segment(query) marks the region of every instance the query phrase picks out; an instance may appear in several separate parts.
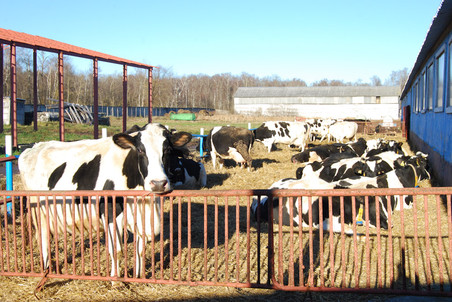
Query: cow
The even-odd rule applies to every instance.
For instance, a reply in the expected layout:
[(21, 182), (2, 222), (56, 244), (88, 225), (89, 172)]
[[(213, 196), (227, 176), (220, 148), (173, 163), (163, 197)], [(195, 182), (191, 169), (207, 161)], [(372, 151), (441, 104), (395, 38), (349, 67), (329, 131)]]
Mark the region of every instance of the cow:
[(364, 154), (364, 156), (369, 157), (376, 155), (383, 152), (390, 151), (391, 151), (397, 154), (405, 155), (405, 153), (402, 148), (402, 142), (398, 142), (393, 140), (386, 141), (382, 139), (378, 139), (374, 147), (370, 143)]
[[(311, 209), (312, 228), (319, 228), (321, 224), (325, 231), (330, 230), (331, 223), (333, 232), (341, 232), (342, 228), (341, 221), (341, 201), (339, 196), (333, 196), (331, 200), (327, 197), (314, 196), (310, 198), (306, 195), (292, 198), (288, 197), (278, 198), (273, 198), (272, 214), (274, 223), (279, 223), (279, 209), (281, 206), (282, 216), (282, 225), (290, 225), (291, 220), (290, 209), (292, 206), (293, 216), (292, 220), (294, 226), (299, 226), (301, 221), (301, 227), (309, 227), (309, 210)], [(288, 178), (275, 183), (269, 188), (274, 189), (342, 189), (335, 184), (319, 181), (315, 184), (307, 184), (305, 181)], [(380, 227), (384, 229), (388, 229), (387, 213), (384, 209), (382, 201), (370, 195), (367, 202), (369, 215), (369, 226), (373, 227), (377, 227), (377, 214), (379, 213), (379, 219)], [(258, 198), (253, 198), (251, 209), (256, 220), (263, 221), (269, 221), (268, 214), (269, 200), (266, 195), (259, 200)], [(353, 232), (349, 226), (353, 221), (353, 202), (351, 196), (344, 196), (342, 202), (344, 206), (343, 210), (345, 223), (344, 230), (346, 234), (352, 234)], [(358, 215), (360, 207), (364, 210), (366, 205), (364, 196), (356, 196), (355, 201), (355, 214)], [(322, 209), (323, 216), (320, 219), (320, 205)], [(376, 209), (376, 202), (379, 202), (379, 212)], [(330, 202), (333, 211), (329, 214)], [(359, 218), (355, 217), (356, 221)]]
[(170, 161), (169, 173), (168, 177), (174, 188), (198, 188), (205, 187), (207, 182), (207, 176), (205, 167), (203, 163), (194, 161), (194, 160), (182, 157)]
[[(163, 125), (150, 123), (141, 128), (136, 126), (124, 133), (119, 133), (107, 138), (83, 140), (70, 142), (51, 141), (38, 143), (32, 148), (25, 150), (19, 157), (19, 170), (25, 190), (144, 190), (154, 193), (164, 193), (173, 190), (168, 177), (170, 162), (191, 139), (191, 133), (181, 132), (172, 134)], [(134, 202), (132, 198), (102, 198), (98, 201), (93, 197), (90, 204), (79, 199), (56, 197), (48, 199), (49, 206), (46, 210), (45, 198), (30, 197), (30, 203), (34, 226), (38, 230), (37, 238), (42, 245), (44, 267), (48, 270), (50, 259), (49, 255), (48, 234), (54, 235), (66, 226), (67, 232), (71, 232), (73, 226), (83, 230), (91, 229), (105, 231), (108, 238), (108, 247), (111, 258), (111, 276), (119, 273), (119, 264), (114, 268), (114, 247), (121, 248), (125, 220), (127, 229), (137, 235), (136, 275), (141, 276), (145, 273), (142, 256), (146, 242), (153, 240), (154, 236), (160, 234), (160, 203), (149, 195), (143, 199), (144, 204), (138, 206), (137, 221), (134, 225)], [(102, 224), (88, 222), (88, 212), (101, 218)], [(105, 211), (105, 202), (107, 206), (108, 220)], [(143, 216), (147, 224), (141, 221)], [(122, 209), (125, 203), (127, 209)], [(81, 216), (86, 218), (81, 222)]]
[(291, 145), (294, 145), (303, 151), (309, 142), (310, 128), (309, 124), (302, 122), (293, 122), (278, 121), (274, 122), (265, 122), (257, 128), (258, 129), (253, 130), (256, 140), (262, 142), (267, 148), (269, 153), (271, 152), (273, 144), (280, 143)]
[(366, 141), (364, 138), (360, 138), (355, 142), (350, 142), (345, 144), (341, 143), (336, 143), (324, 145), (318, 145), (307, 149), (302, 152), (296, 154), (292, 156), (291, 161), (294, 163), (301, 163), (318, 161), (322, 161), (331, 156), (332, 154), (341, 153), (351, 154), (353, 156), (360, 156), (364, 153), (367, 148)]
[[(375, 177), (357, 177), (331, 182), (324, 181), (320, 178), (314, 178), (300, 179), (288, 178), (275, 182), (269, 189), (361, 189), (384, 188), (396, 188), (415, 187), (419, 181), (430, 178), (427, 168), (425, 155), (419, 154), (411, 157), (403, 167), (396, 161), (394, 170)], [(287, 197), (281, 198), (273, 198), (273, 221), (279, 224), (279, 204), (281, 200), (282, 220), (282, 225), (290, 225), (291, 220), (290, 211), (291, 206), (293, 213), (293, 225), (298, 226), (301, 218), (303, 227), (309, 226), (309, 206), (312, 210), (312, 227), (317, 228), (323, 223), (323, 229), (329, 230), (330, 223), (328, 218), (333, 217), (331, 224), (333, 232), (338, 232), (342, 231), (341, 220), (340, 197), (334, 195), (331, 200), (327, 197), (314, 197), (303, 196), (291, 198)], [(386, 229), (390, 227), (388, 223), (388, 213), (396, 210), (400, 210), (402, 206), (407, 209), (412, 208), (413, 196), (402, 196), (396, 195), (390, 197), (389, 204), (386, 196), (368, 196), (367, 200), (369, 215), (369, 226), (376, 227), (378, 221), (381, 228)], [(261, 221), (268, 221), (268, 211), (269, 201), (267, 196), (260, 198), (253, 198), (251, 209), (257, 219)], [(351, 197), (343, 196), (343, 202), (344, 223), (349, 224), (353, 222), (353, 201)], [(359, 215), (359, 207), (366, 211), (366, 202), (364, 196), (355, 196), (355, 214)], [(320, 204), (322, 204), (323, 216), (319, 220), (319, 212)], [(378, 213), (376, 209), (377, 202), (379, 207), (379, 219), (377, 220)], [(349, 234), (353, 232), (348, 228), (345, 232)], [(333, 211), (329, 213), (330, 201)]]
[(353, 122), (344, 121), (340, 121), (333, 124), (329, 127), (328, 134), (328, 140), (329, 142), (332, 137), (335, 141), (342, 143), (343, 143), (344, 139), (346, 139), (353, 140), (356, 135), (358, 127), (357, 123)]
[(218, 156), (221, 169), (224, 163), (224, 159), (232, 159), (238, 163), (243, 168), (247, 167), (250, 171), (252, 164), (252, 159), (250, 155), (250, 151), (254, 143), (254, 136), (252, 131), (247, 129), (231, 126), (215, 126), (210, 132), (205, 142), (205, 149), (209, 150), (212, 160), (214, 169), (216, 169), (216, 157)]
[(310, 141), (315, 141), (318, 137), (321, 141), (323, 137), (327, 137), (329, 125), (330, 126), (336, 122), (336, 120), (332, 119), (307, 119), (306, 122), (310, 127)]
[(328, 157), (325, 161), (311, 163), (297, 169), (296, 174), (298, 179), (307, 178), (319, 178), (327, 182), (332, 182), (347, 178), (355, 177), (357, 176), (366, 175), (370, 177), (374, 177), (392, 170), (385, 165), (383, 165), (376, 161), (372, 161), (369, 165), (364, 158), (356, 157), (349, 153), (341, 153)]

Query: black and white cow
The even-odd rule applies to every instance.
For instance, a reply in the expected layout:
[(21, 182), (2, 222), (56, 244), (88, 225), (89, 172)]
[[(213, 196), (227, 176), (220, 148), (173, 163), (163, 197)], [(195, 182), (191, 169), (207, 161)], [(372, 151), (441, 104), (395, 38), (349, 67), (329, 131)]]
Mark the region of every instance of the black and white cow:
[(319, 178), (327, 182), (334, 182), (343, 179), (366, 175), (370, 177), (376, 177), (393, 169), (378, 161), (373, 161), (367, 162), (366, 159), (360, 157), (356, 157), (349, 153), (339, 153), (331, 156), (321, 162), (308, 163), (305, 167), (301, 167), (297, 169), (296, 174), (297, 178), (301, 179), (306, 178)]
[(328, 134), (328, 130), (330, 126), (336, 122), (336, 120), (332, 119), (307, 119), (306, 122), (310, 127), (310, 140), (313, 141), (318, 140), (316, 139), (323, 140)]
[(366, 141), (364, 138), (360, 138), (355, 142), (350, 142), (345, 144), (341, 143), (336, 143), (324, 145), (318, 145), (307, 149), (299, 153), (292, 156), (291, 161), (294, 163), (302, 163), (307, 162), (322, 161), (326, 159), (334, 154), (339, 153), (346, 153), (350, 154), (354, 156), (362, 156), (367, 148)]
[(309, 123), (301, 122), (293, 122), (278, 121), (274, 122), (265, 122), (256, 129), (254, 131), (255, 139), (262, 142), (267, 148), (269, 153), (271, 152), (273, 144), (280, 143), (291, 145), (294, 145), (302, 150), (303, 152), (309, 141), (310, 129)]
[[(20, 174), (26, 190), (144, 190), (155, 193), (163, 193), (173, 190), (168, 175), (170, 163), (177, 151), (191, 140), (191, 134), (184, 132), (172, 134), (161, 124), (147, 124), (142, 128), (135, 126), (129, 131), (105, 138), (70, 142), (51, 141), (38, 143), (32, 148), (25, 150), (19, 157)], [(134, 224), (134, 212), (133, 199), (126, 198), (127, 218), (123, 209), (124, 199), (116, 197), (115, 206), (112, 199), (100, 198), (98, 207), (95, 197), (90, 204), (81, 202), (80, 198), (73, 200), (67, 198), (64, 204), (61, 198), (50, 199), (47, 210), (43, 198), (32, 197), (30, 202), (34, 226), (38, 229), (37, 238), (42, 244), (44, 267), (48, 269), (50, 260), (48, 231), (52, 234), (63, 231), (64, 225), (70, 233), (73, 226), (84, 229), (105, 230), (109, 239), (108, 247), (112, 262), (111, 275), (119, 274), (119, 264), (114, 268), (114, 246), (121, 250), (125, 219), (127, 219), (127, 229), (136, 233), (137, 238), (136, 273), (138, 277), (144, 273), (144, 263), (142, 263), (142, 255), (146, 242), (153, 240), (154, 236), (160, 233), (160, 203), (150, 196), (143, 198), (144, 205), (138, 207), (137, 217), (139, 221)], [(90, 212), (102, 219), (101, 225), (95, 224), (90, 225), (87, 219)], [(105, 203), (108, 203), (108, 222), (105, 217)], [(116, 211), (116, 217), (112, 217), (114, 206)], [(144, 217), (146, 224), (143, 229), (142, 217)], [(150, 225), (152, 212), (154, 225)], [(72, 207), (75, 202), (74, 214)], [(67, 221), (62, 221), (65, 216)]]
[(218, 156), (221, 169), (223, 167), (224, 159), (232, 159), (238, 163), (242, 168), (247, 167), (249, 171), (253, 163), (250, 155), (250, 151), (254, 142), (254, 137), (253, 132), (247, 129), (231, 126), (217, 126), (211, 130), (205, 142), (205, 149), (209, 150), (212, 159), (214, 170), (216, 167), (216, 157)]
[[(280, 211), (283, 225), (290, 225), (291, 220), (290, 211), (292, 206), (293, 218), (293, 226), (299, 226), (301, 220), (301, 226), (305, 227), (309, 227), (309, 214), (311, 214), (313, 228), (319, 228), (321, 224), (323, 229), (327, 231), (331, 228), (333, 232), (341, 232), (342, 228), (341, 221), (341, 199), (337, 196), (333, 196), (332, 198), (315, 196), (311, 197), (305, 196), (290, 198), (291, 197), (273, 198), (272, 213), (274, 223), (279, 223)], [(342, 189), (335, 184), (323, 182), (320, 180), (314, 185), (301, 180), (291, 179), (284, 179), (271, 185), (271, 189)], [(369, 226), (373, 227), (377, 226), (377, 216), (379, 213), (379, 224), (381, 228), (388, 229), (387, 213), (380, 199), (370, 196), (368, 199)], [(270, 204), (269, 198), (265, 196), (260, 199), (254, 198), (251, 208), (256, 220), (265, 221), (269, 221), (268, 216), (268, 208)], [(353, 202), (350, 196), (343, 196), (344, 229), (345, 233), (350, 234), (354, 231), (348, 226), (353, 223)], [(355, 214), (358, 215), (360, 207), (364, 210), (366, 205), (364, 197), (360, 196), (356, 196), (355, 201)], [(377, 211), (376, 202), (380, 202), (378, 213)], [(320, 207), (321, 205), (323, 215), (320, 219)], [(329, 212), (331, 202), (332, 213)]]
[(198, 188), (205, 187), (207, 182), (207, 176), (205, 168), (203, 163), (194, 161), (194, 160), (182, 157), (176, 158), (170, 162), (170, 171), (168, 176), (170, 181), (175, 188)]
[[(319, 178), (299, 179), (287, 178), (274, 183), (269, 189), (360, 189), (383, 188), (396, 188), (415, 187), (419, 181), (429, 178), (425, 157), (415, 156), (410, 159), (405, 166), (401, 166), (396, 162), (394, 170), (376, 177), (358, 177), (341, 180), (334, 182), (327, 182)], [(317, 229), (322, 221), (324, 230), (330, 230), (329, 198), (314, 197), (303, 196), (291, 198), (273, 198), (273, 222), (279, 223), (279, 204), (281, 200), (282, 225), (290, 225), (290, 206), (293, 210), (293, 222), (295, 226), (299, 225), (301, 215), (302, 226), (309, 226), (309, 207), (311, 202), (313, 227)], [(399, 195), (390, 196), (389, 204), (386, 196), (368, 196), (369, 225), (375, 227), (378, 221), (381, 228), (385, 229), (389, 227), (387, 218), (390, 211), (400, 210), (401, 206), (408, 209), (412, 207), (412, 196), (402, 196), (402, 202)], [(259, 213), (260, 221), (268, 221), (268, 214), (269, 200), (265, 196), (260, 199), (254, 198), (251, 208), (255, 216)], [(340, 197), (332, 196), (332, 229), (335, 233), (341, 231)], [(353, 223), (353, 205), (352, 198), (343, 196), (344, 211), (344, 220), (345, 224)], [(360, 206), (365, 210), (365, 198), (361, 196), (355, 196), (355, 214), (358, 215)], [(319, 208), (321, 202), (323, 213), (321, 222), (319, 218)], [(379, 206), (379, 216), (376, 207), (377, 202)], [(350, 228), (345, 232), (350, 233)]]

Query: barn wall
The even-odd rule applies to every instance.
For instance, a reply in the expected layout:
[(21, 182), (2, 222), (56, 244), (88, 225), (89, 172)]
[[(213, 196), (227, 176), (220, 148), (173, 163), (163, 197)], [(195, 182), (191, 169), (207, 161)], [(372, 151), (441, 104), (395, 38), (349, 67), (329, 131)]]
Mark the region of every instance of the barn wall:
[(290, 104), (279, 102), (281, 103), (265, 104), (235, 104), (235, 112), (238, 114), (253, 115), (276, 116), (300, 116), (310, 118), (352, 118), (359, 119), (380, 120), (389, 117), (393, 119), (399, 119), (399, 103), (381, 104), (308, 104)]
[(234, 98), (234, 109), (237, 114), (255, 115), (276, 116), (286, 115), (289, 116), (299, 116), (311, 118), (352, 118), (361, 119), (380, 120), (389, 117), (393, 119), (400, 119), (398, 99), (398, 96), (383, 97), (377, 98), (373, 96), (357, 96), (355, 97), (293, 97), (239, 98)]
[[(409, 142), (413, 149), (428, 154), (429, 162), (438, 184), (444, 186), (452, 186), (452, 94), (452, 65), (452, 23), (450, 16), (451, 1), (446, 1), (443, 5), (447, 5), (438, 14), (432, 25), (419, 55), (414, 65), (415, 66), (402, 93), (401, 106), (407, 109), (407, 118), (401, 122), (406, 123)], [(428, 107), (428, 95), (432, 95), (432, 105)], [(433, 76), (429, 78), (428, 73), (428, 67), (432, 68)], [(442, 73), (443, 81), (438, 81), (440, 69)], [(438, 92), (443, 91), (442, 98), (438, 98)], [(443, 68), (439, 69), (440, 62), (444, 63)], [(433, 82), (431, 86), (427, 84), (429, 79)], [(437, 40), (433, 40), (432, 36), (438, 36)]]

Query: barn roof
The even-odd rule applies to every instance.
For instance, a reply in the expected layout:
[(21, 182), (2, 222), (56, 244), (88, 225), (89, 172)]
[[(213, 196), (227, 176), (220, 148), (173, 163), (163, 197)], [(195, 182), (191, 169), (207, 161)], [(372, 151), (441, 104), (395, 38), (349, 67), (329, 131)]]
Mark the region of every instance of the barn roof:
[(432, 52), (435, 48), (438, 42), (440, 42), (444, 37), (452, 28), (452, 0), (443, 0), (442, 4), (441, 4), (435, 17), (433, 18), (432, 23), (416, 60), (401, 94), (401, 100), (406, 95), (420, 71), (422, 70), (425, 65), (426, 61), (430, 58)]
[(321, 87), (239, 87), (234, 96), (236, 98), (274, 97), (343, 97), (366, 96), (400, 96), (400, 88), (397, 86), (331, 86), (325, 87)]
[(62, 51), (64, 54), (91, 59), (97, 58), (99, 60), (119, 64), (125, 64), (136, 67), (145, 68), (154, 68), (154, 66), (148, 65), (133, 61), (117, 57), (103, 53), (80, 47), (39, 36), (14, 31), (6, 29), (0, 28), (0, 43), (9, 44), (15, 43), (16, 46), (31, 48), (35, 48), (39, 50), (54, 52)]

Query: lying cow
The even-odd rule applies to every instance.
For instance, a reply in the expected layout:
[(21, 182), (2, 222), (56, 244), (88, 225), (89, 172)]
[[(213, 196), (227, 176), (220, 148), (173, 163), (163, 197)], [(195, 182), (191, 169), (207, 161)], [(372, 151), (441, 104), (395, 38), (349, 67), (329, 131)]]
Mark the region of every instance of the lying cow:
[(280, 143), (297, 146), (303, 152), (309, 141), (310, 129), (309, 124), (302, 122), (288, 122), (281, 121), (277, 122), (265, 122), (256, 129), (254, 131), (255, 139), (262, 142), (267, 148), (270, 153), (273, 145), (277, 143)]
[(197, 188), (206, 187), (207, 177), (206, 171), (204, 166), (201, 162), (197, 162), (193, 160), (182, 157), (176, 158), (170, 162), (169, 172), (168, 177), (174, 188)]
[[(282, 215), (282, 219), (281, 224), (289, 226), (291, 221), (290, 208), (292, 205), (293, 217), (293, 225), (296, 226), (300, 225), (304, 227), (309, 227), (309, 210), (311, 206), (312, 228), (319, 228), (322, 224), (322, 228), (326, 231), (330, 230), (330, 223), (334, 232), (341, 232), (342, 228), (341, 221), (341, 201), (339, 196), (333, 196), (330, 201), (327, 197), (321, 197), (315, 196), (310, 198), (306, 196), (290, 198), (289, 197), (279, 198), (273, 198), (273, 203), (272, 214), (274, 223), (279, 223), (279, 213), (280, 201), (282, 201), (281, 207)], [(368, 200), (369, 226), (373, 227), (377, 227), (377, 217), (376, 202), (380, 202), (379, 207), (379, 219), (380, 227), (384, 229), (388, 229), (387, 215), (386, 211), (382, 210), (384, 206), (380, 200), (370, 196)], [(257, 221), (268, 221), (268, 208), (270, 203), (268, 197), (264, 196), (260, 201), (254, 197), (251, 209)], [(284, 179), (272, 185), (270, 189), (309, 189), (310, 187), (303, 180), (289, 179)], [(353, 223), (353, 202), (351, 196), (344, 196), (343, 201), (344, 223), (347, 225)], [(358, 195), (355, 199), (355, 212), (357, 216), (361, 207), (365, 210), (365, 198)], [(318, 189), (340, 189), (333, 184), (320, 181), (314, 187)], [(352, 234), (352, 229), (344, 225), (345, 233)], [(319, 210), (321, 204), (323, 214), (320, 221)], [(332, 213), (329, 213), (330, 202), (332, 207)]]
[[(269, 189), (359, 189), (382, 188), (396, 188), (415, 187), (419, 181), (430, 178), (430, 176), (426, 168), (426, 161), (419, 157), (415, 159), (411, 157), (410, 161), (416, 160), (417, 165), (413, 162), (403, 166), (396, 164), (396, 169), (382, 175), (375, 177), (358, 177), (342, 180), (335, 182), (327, 182), (319, 178), (307, 179), (292, 179), (294, 178), (283, 179), (273, 184)], [(329, 230), (330, 223), (329, 220), (331, 214), (333, 219), (332, 223), (334, 232), (341, 232), (340, 197), (332, 197), (332, 204), (333, 212), (329, 213), (329, 197), (312, 197), (310, 201), (307, 196), (303, 196), (299, 202), (299, 198), (281, 198), (282, 202), (282, 225), (290, 225), (290, 207), (293, 206), (293, 225), (299, 225), (301, 212), (302, 226), (309, 226), (309, 201), (311, 203), (313, 227), (317, 229), (320, 225), (319, 216), (319, 208), (321, 202), (322, 204), (323, 215), (322, 220), (324, 229)], [(399, 195), (391, 196), (389, 207), (387, 196), (368, 196), (369, 225), (375, 227), (377, 224), (377, 218), (376, 203), (379, 202), (379, 219), (380, 227), (384, 229), (388, 229), (388, 213), (396, 210), (400, 210), (401, 206), (408, 208), (412, 207), (412, 196), (402, 196), (403, 203)], [(255, 216), (259, 213), (259, 220), (264, 221), (268, 221), (268, 206), (269, 202), (267, 197), (264, 197), (260, 200), (254, 198), (251, 208)], [(351, 197), (343, 197), (344, 211), (344, 220), (345, 224), (349, 224), (353, 222), (353, 205)], [(279, 198), (274, 198), (272, 212), (274, 222), (279, 224)], [(358, 211), (361, 206), (366, 211), (364, 197), (360, 196), (356, 196), (355, 201), (355, 212), (358, 216)], [(301, 209), (299, 209), (299, 203), (301, 203)], [(346, 233), (351, 233), (349, 229)]]
[[(128, 132), (101, 139), (66, 142), (53, 141), (37, 143), (33, 148), (25, 150), (19, 157), (20, 174), (26, 190), (144, 190), (155, 193), (164, 193), (172, 190), (172, 186), (167, 176), (170, 161), (174, 159), (174, 154), (178, 154), (178, 150), (191, 140), (191, 134), (184, 132), (172, 134), (163, 126), (158, 124), (148, 124), (142, 128), (135, 126)], [(48, 230), (53, 236), (57, 231), (62, 232), (66, 224), (66, 232), (71, 232), (73, 226), (84, 229), (105, 230), (109, 239), (108, 247), (112, 262), (111, 275), (119, 274), (119, 264), (114, 268), (114, 246), (120, 252), (125, 220), (127, 220), (127, 229), (137, 235), (136, 276), (144, 275), (143, 253), (146, 242), (151, 241), (160, 231), (159, 203), (149, 196), (143, 199), (144, 205), (136, 208), (138, 221), (134, 223), (134, 215), (135, 209), (133, 200), (126, 199), (127, 218), (124, 214), (122, 198), (115, 198), (116, 218), (113, 217), (113, 202), (111, 198), (99, 200), (99, 208), (94, 197), (91, 205), (69, 198), (63, 203), (61, 198), (49, 199), (49, 206), (46, 210), (44, 198), (31, 197), (30, 203), (34, 225), (38, 231), (37, 238), (42, 245), (44, 267), (48, 269), (50, 260)], [(81, 217), (88, 217), (89, 213), (101, 218), (102, 224), (89, 224), (87, 219), (80, 221)], [(105, 202), (108, 202), (108, 223), (105, 217)], [(143, 230), (142, 216), (147, 223)], [(154, 226), (150, 224), (153, 218)]]
[(360, 156), (364, 153), (367, 148), (366, 141), (364, 138), (360, 138), (355, 142), (350, 142), (345, 144), (339, 143), (330, 144), (324, 145), (320, 145), (309, 148), (299, 153), (292, 156), (291, 161), (294, 163), (301, 163), (318, 161), (322, 161), (326, 159), (334, 154), (339, 153), (346, 153), (351, 154), (354, 156)]
[(217, 126), (211, 130), (205, 142), (205, 149), (209, 150), (212, 159), (214, 170), (216, 167), (216, 158), (219, 157), (220, 168), (222, 168), (224, 163), (224, 159), (232, 159), (238, 163), (242, 168), (247, 167), (249, 171), (253, 163), (250, 155), (250, 151), (254, 142), (254, 134), (248, 129), (230, 126)]

